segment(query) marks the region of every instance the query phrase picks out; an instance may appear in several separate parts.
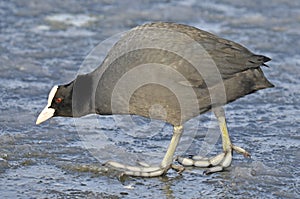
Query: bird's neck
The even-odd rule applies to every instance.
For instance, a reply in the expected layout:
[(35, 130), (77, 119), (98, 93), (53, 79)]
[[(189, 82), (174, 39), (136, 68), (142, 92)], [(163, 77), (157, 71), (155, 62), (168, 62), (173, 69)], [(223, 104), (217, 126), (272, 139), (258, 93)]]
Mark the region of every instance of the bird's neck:
[(95, 102), (94, 104), (96, 90), (94, 89), (98, 86), (94, 84), (93, 79), (91, 75), (87, 74), (85, 75), (79, 75), (73, 82), (72, 106), (73, 113), (73, 117), (78, 117), (93, 113), (95, 113)]

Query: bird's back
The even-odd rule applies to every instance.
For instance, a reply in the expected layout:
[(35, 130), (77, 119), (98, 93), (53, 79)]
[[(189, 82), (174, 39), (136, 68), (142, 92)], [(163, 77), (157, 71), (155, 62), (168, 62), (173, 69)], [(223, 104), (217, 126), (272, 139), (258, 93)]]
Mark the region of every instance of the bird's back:
[(100, 114), (133, 114), (165, 120), (174, 125), (181, 124), (189, 119), (209, 110), (212, 106), (225, 104), (257, 90), (273, 86), (265, 77), (260, 66), (271, 59), (264, 56), (254, 54), (244, 47), (234, 42), (216, 36), (212, 34), (187, 25), (160, 22), (139, 26), (126, 33), (112, 48), (100, 67), (91, 74), (97, 85), (95, 100), (96, 112)]

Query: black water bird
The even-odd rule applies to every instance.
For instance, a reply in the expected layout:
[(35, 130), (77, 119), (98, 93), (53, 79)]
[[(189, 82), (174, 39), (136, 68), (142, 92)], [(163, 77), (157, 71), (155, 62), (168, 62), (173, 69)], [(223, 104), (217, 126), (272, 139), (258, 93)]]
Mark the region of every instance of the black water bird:
[(174, 126), (173, 135), (164, 158), (159, 166), (130, 166), (112, 161), (105, 164), (123, 170), (126, 175), (151, 177), (163, 175), (171, 168), (181, 172), (184, 167), (173, 164), (174, 153), (183, 131), (182, 125), (188, 120), (198, 115), (213, 110), (218, 120), (222, 136), (223, 152), (215, 157), (209, 158), (196, 157), (192, 158), (177, 157), (176, 160), (183, 165), (203, 167), (208, 168), (206, 173), (221, 171), (230, 166), (232, 159), (232, 152), (236, 151), (250, 157), (247, 151), (231, 143), (227, 129), (225, 114), (222, 106), (239, 98), (261, 89), (274, 87), (265, 77), (261, 69), (271, 59), (265, 56), (254, 54), (240, 44), (224, 39), (202, 30), (186, 25), (173, 23), (157, 22), (136, 27), (126, 33), (112, 48), (100, 66), (91, 73), (77, 76), (75, 80), (65, 85), (54, 86), (49, 95), (47, 105), (38, 117), (36, 123), (39, 124), (52, 117), (58, 116), (69, 117), (79, 117), (94, 113), (103, 115), (122, 114), (132, 114), (162, 120)]

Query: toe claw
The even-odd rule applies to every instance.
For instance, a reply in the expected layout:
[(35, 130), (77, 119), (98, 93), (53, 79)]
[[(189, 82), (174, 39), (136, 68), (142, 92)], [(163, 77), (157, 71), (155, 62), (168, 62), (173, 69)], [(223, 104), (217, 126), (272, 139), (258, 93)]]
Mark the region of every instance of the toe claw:
[(251, 154), (249, 153), (245, 153), (243, 154), (245, 158), (251, 158)]
[(176, 165), (172, 164), (171, 167), (171, 168), (177, 172), (179, 174), (180, 174), (186, 169), (184, 167), (180, 165)]

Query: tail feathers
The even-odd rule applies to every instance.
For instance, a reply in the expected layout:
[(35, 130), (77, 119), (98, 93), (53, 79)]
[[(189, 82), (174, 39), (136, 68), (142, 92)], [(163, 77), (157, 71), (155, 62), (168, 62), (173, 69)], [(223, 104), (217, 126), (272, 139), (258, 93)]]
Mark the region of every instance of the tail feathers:
[(262, 59), (263, 63), (262, 62), (262, 66), (270, 67), (264, 63), (271, 61), (271, 58), (261, 55), (259, 55)]
[(254, 67), (255, 68), (260, 66), (264, 66), (269, 67), (269, 66), (265, 64), (267, 62), (271, 60), (270, 58), (263, 55), (254, 55), (250, 57), (248, 61), (249, 63), (250, 68)]
[(271, 61), (271, 58), (267, 57), (263, 55), (258, 55), (262, 58), (263, 62), (266, 62)]

